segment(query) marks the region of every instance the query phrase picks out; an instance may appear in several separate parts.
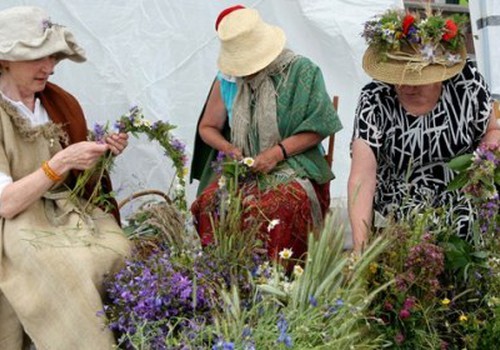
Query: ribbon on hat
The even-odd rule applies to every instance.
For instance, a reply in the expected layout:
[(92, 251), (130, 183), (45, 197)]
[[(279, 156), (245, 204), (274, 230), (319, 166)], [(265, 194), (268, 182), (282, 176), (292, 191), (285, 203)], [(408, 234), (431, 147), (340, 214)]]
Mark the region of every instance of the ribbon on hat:
[(217, 32), (220, 23), (224, 17), (237, 10), (246, 8), (242, 5), (237, 5), (227, 8), (220, 13), (216, 20), (215, 27), (215, 28)]

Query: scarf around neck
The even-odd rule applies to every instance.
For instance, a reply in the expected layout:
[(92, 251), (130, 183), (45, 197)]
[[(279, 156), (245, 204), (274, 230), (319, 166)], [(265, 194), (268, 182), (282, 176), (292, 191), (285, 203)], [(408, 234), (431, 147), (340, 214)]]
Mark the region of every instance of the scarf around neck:
[(286, 83), (286, 73), (287, 69), (297, 56), (294, 52), (288, 49), (284, 49), (276, 59), (264, 69), (260, 71), (252, 79), (237, 78), (237, 92), (233, 108), (233, 124), (231, 130), (231, 137), (232, 143), (242, 151), (244, 156), (255, 156), (264, 150), (277, 144), (281, 139), (278, 128), (276, 98), (279, 86), (275, 87), (271, 78), (273, 76), (282, 75), (282, 79), (280, 79), (280, 85)]

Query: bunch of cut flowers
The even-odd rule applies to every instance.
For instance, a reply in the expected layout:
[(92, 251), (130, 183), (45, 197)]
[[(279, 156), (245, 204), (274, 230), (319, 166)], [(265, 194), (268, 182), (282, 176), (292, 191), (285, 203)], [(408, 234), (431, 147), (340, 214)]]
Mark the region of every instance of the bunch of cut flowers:
[(448, 189), (464, 191), (479, 212), (470, 237), (460, 238), (447, 223), (445, 216), (446, 208), (416, 212), (401, 221), (392, 223), (381, 233), (391, 240), (391, 246), (370, 269), (369, 286), (374, 289), (384, 283), (394, 281), (390, 288), (379, 294), (372, 306), (368, 318), (377, 334), (383, 334), (386, 339), (387, 345), (402, 349), (429, 348), (451, 349), (460, 348), (482, 349), (495, 347), (500, 339), (500, 238), (498, 234), (498, 166), (500, 155), (498, 146), (482, 145), (471, 155), (460, 156), (449, 163), (459, 173)]
[[(344, 235), (342, 226), (337, 217), (329, 217), (321, 234), (309, 234), (307, 260), (296, 261), (290, 249), (281, 250), (278, 260), (270, 260), (258, 236), (260, 225), (242, 225), (242, 207), (241, 192), (235, 184), (251, 175), (247, 164), (221, 157), (221, 170), (227, 177), (227, 201), (218, 203), (223, 213), (214, 224), (214, 243), (203, 247), (180, 245), (177, 239), (169, 240), (169, 245), (153, 252), (148, 256), (136, 255), (119, 274), (110, 280), (108, 289), (109, 299), (104, 311), (110, 327), (120, 335), (120, 349), (258, 349), (281, 348), (301, 349), (324, 348), (339, 349), (356, 348), (379, 349), (381, 336), (368, 332), (364, 314), (369, 303), (385, 285), (367, 294), (365, 277), (370, 263), (387, 247), (386, 240), (379, 239), (360, 256), (344, 252)], [(280, 224), (278, 220), (270, 220), (269, 227)]]

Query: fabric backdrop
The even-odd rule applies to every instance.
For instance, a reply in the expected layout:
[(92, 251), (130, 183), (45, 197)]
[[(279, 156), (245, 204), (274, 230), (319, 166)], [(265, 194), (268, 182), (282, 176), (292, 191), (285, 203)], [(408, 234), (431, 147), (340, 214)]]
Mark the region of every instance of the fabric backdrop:
[(485, 78), (491, 89), (494, 98), (500, 100), (500, 31), (500, 1), (496, 0), (474, 0), (469, 2), (469, 5), (476, 58), (480, 71), (484, 74)]
[[(365, 45), (360, 35), (364, 21), (390, 7), (402, 7), (402, 0), (259, 0), (255, 1), (157, 0), (0, 0), (0, 9), (21, 5), (34, 5), (44, 8), (51, 16), (53, 22), (68, 26), (74, 33), (78, 42), (86, 49), (88, 61), (82, 64), (65, 61), (58, 66), (52, 81), (61, 85), (76, 96), (82, 104), (90, 126), (95, 122), (114, 121), (132, 105), (136, 104), (143, 108), (146, 118), (153, 122), (157, 120), (169, 121), (179, 127), (173, 133), (187, 144), (187, 151), (191, 156), (197, 119), (216, 70), (216, 62), (219, 46), (214, 27), (215, 18), (222, 9), (238, 3), (258, 9), (265, 20), (282, 27), (286, 31), (288, 47), (310, 58), (321, 67), (330, 95), (340, 95), (339, 115), (345, 127), (336, 137), (333, 169), (337, 177), (332, 183), (332, 197), (343, 203), (347, 192), (347, 181), (350, 165), (349, 147), (354, 111), (360, 88), (369, 80), (360, 67)], [(173, 177), (172, 168), (159, 146), (141, 139), (132, 141), (126, 153), (118, 159), (112, 175), (119, 199), (142, 188), (154, 188), (166, 191)], [(188, 187), (188, 203), (193, 201), (197, 183)], [(122, 211), (125, 216), (132, 208), (127, 205)]]

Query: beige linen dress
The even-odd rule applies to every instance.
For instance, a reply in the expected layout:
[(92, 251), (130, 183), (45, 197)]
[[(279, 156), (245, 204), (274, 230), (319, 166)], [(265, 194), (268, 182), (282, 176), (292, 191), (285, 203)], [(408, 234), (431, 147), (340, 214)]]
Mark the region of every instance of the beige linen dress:
[[(103, 283), (106, 276), (117, 271), (130, 251), (130, 244), (111, 215), (95, 209), (89, 214), (83, 214), (78, 206), (68, 201), (66, 187), (60, 183), (43, 197), (12, 219), (0, 218), (0, 350), (21, 350), (23, 341), (23, 329), (34, 342), (37, 350), (55, 349), (68, 350), (80, 349), (99, 350), (111, 349), (114, 343), (112, 333), (106, 328), (102, 317), (97, 315), (102, 309)], [(0, 97), (0, 171), (10, 175), (16, 181), (40, 168), (42, 162), (61, 149), (59, 141), (64, 134), (58, 126), (51, 122), (34, 128), (6, 101)]]

